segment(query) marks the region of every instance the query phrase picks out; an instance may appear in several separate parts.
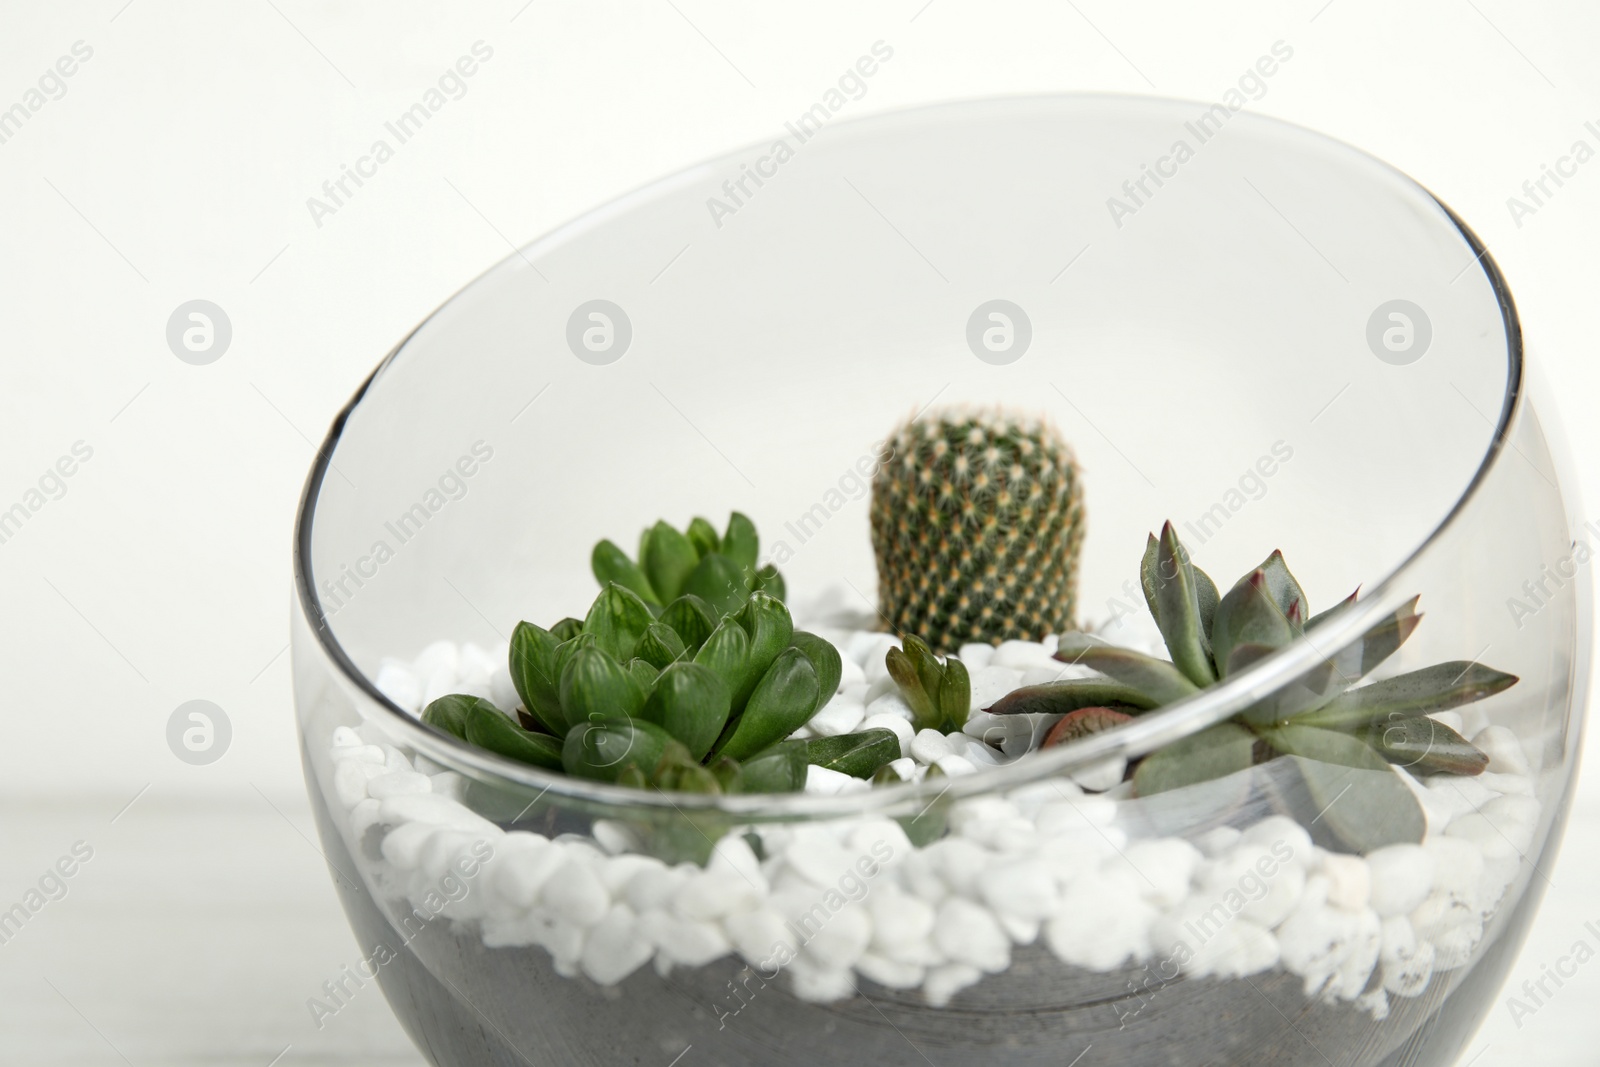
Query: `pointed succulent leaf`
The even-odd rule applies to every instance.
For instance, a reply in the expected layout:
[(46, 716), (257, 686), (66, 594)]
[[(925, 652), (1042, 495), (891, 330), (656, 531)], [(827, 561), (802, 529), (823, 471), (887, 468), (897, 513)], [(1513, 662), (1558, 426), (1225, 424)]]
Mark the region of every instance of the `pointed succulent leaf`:
[(1072, 741), (1111, 729), (1133, 720), (1133, 716), (1122, 710), (1100, 706), (1078, 708), (1068, 713), (1048, 731), (1041, 744), (1041, 749)]
[(691, 520), (686, 532), (687, 538), (694, 547), (699, 557), (718, 551), (720, 546), (720, 538), (709, 521), (702, 517), (697, 516)]
[(1374, 723), (1390, 723), (1397, 719), (1449, 710), (1487, 697), (1507, 689), (1518, 681), (1517, 677), (1475, 662), (1448, 661), (1348, 690), (1321, 707), (1294, 720), (1300, 724), (1335, 729), (1350, 729)]
[(1061, 635), (1054, 658), (1059, 661), (1086, 666), (1140, 692), (1156, 706), (1166, 705), (1187, 697), (1200, 690), (1185, 675), (1169, 662), (1111, 644), (1102, 639), (1080, 631)]
[(663, 612), (659, 621), (670, 628), (681, 638), (684, 645), (691, 653), (697, 651), (718, 625), (718, 618), (704, 600), (691, 594), (685, 594), (672, 601)]
[(644, 789), (649, 788), (649, 781), (644, 771), (636, 763), (629, 761), (615, 779), (615, 784), (629, 788)]
[(818, 678), (819, 696), (817, 710), (824, 706), (838, 691), (842, 673), (842, 660), (839, 652), (831, 643), (816, 635), (805, 631), (794, 630), (790, 639), (790, 645), (801, 650), (810, 662)]
[(885, 764), (900, 757), (900, 742), (892, 731), (880, 728), (854, 733), (810, 739), (803, 742), (804, 759), (807, 763), (861, 778), (869, 778)]
[(478, 700), (467, 712), (465, 720), (465, 740), (481, 748), (527, 764), (557, 770), (562, 769), (562, 741), (550, 735), (526, 731), (514, 723), (502, 712), (486, 701)]
[(732, 512), (730, 517), (726, 532), (723, 537), (720, 550), (746, 577), (755, 575), (759, 548), (759, 538), (754, 523), (740, 512)]
[(689, 764), (679, 769), (674, 786), (674, 791), (686, 793), (706, 795), (720, 795), (722, 791), (721, 784), (708, 768), (697, 764)]
[(1303, 626), (1307, 612), (1306, 606), (1308, 602), (1303, 590), (1288, 568), (1281, 551), (1275, 550), (1257, 569), (1264, 576), (1266, 593), (1288, 619), (1291, 609), (1298, 605), (1299, 620)]
[(702, 558), (684, 584), (682, 591), (701, 598), (718, 618), (735, 611), (743, 604), (748, 594), (749, 584), (734, 562), (725, 554), (716, 551)]
[(627, 717), (636, 714), (644, 702), (645, 692), (632, 673), (599, 647), (588, 647), (577, 650), (563, 668), (560, 683), (561, 704), (565, 721), (572, 724)]
[(903, 699), (912, 710), (917, 729), (932, 728), (938, 715), (934, 696), (927, 693), (913, 661), (902, 649), (891, 647), (886, 654), (886, 666)]
[(1399, 716), (1386, 722), (1375, 722), (1361, 735), (1374, 750), (1390, 763), (1402, 767), (1419, 776), (1445, 773), (1462, 776), (1476, 776), (1487, 768), (1489, 757), (1450, 727), (1425, 716)]
[(1294, 637), (1292, 629), (1282, 611), (1271, 597), (1265, 572), (1257, 570), (1239, 581), (1219, 603), (1214, 623), (1212, 639), (1213, 652), (1218, 666), (1226, 677), (1235, 667), (1229, 658), (1237, 645), (1261, 645), (1272, 650), (1287, 645)]
[(1197, 566), (1190, 565), (1195, 581), (1199, 615), (1208, 653), (1211, 651), (1211, 636), (1214, 626), (1214, 618), (1220, 602), (1220, 594), (1215, 583), (1206, 572)]
[(735, 794), (745, 791), (743, 787), (743, 772), (741, 764), (737, 761), (726, 757), (719, 757), (708, 768), (715, 778), (724, 794)]
[(726, 682), (711, 668), (698, 663), (681, 662), (671, 664), (661, 672), (637, 717), (657, 724), (682, 743), (695, 761), (703, 759), (719, 736), (728, 720), (731, 708), (731, 696)]
[(1133, 776), (1134, 790), (1138, 796), (1148, 796), (1224, 777), (1249, 768), (1253, 762), (1255, 735), (1235, 723), (1225, 722), (1181, 739), (1150, 754), (1140, 761)]
[(603, 539), (595, 545), (591, 555), (591, 566), (593, 574), (602, 587), (614, 583), (632, 591), (648, 604), (660, 607), (662, 602), (642, 569), (611, 541)]
[(743, 711), (732, 734), (722, 746), (718, 754), (743, 759), (786, 737), (809, 719), (817, 703), (819, 688), (816, 673), (805, 654), (797, 648), (788, 648), (781, 653), (758, 683)]
[(647, 627), (635, 648), (635, 655), (660, 670), (686, 656), (687, 650), (682, 638), (669, 626), (656, 622)]
[(750, 642), (745, 630), (732, 618), (727, 618), (717, 627), (695, 655), (693, 662), (706, 666), (723, 679), (732, 694), (743, 681), (745, 664), (749, 656)]
[(971, 710), (971, 689), (970, 676), (963, 662), (955, 655), (947, 657), (944, 666), (942, 684), (937, 698), (938, 710), (943, 721), (942, 727), (947, 732), (959, 730), (965, 725)]
[(1278, 649), (1274, 646), (1252, 642), (1235, 645), (1229, 653), (1224, 673), (1228, 676), (1236, 675), (1258, 661), (1267, 657)]
[(748, 700), (756, 685), (781, 652), (790, 645), (793, 629), (792, 619), (782, 602), (764, 593), (754, 593), (731, 618), (743, 628), (750, 640), (741, 677), (733, 692), (733, 706), (742, 708)]
[(660, 756), (650, 774), (650, 783), (654, 788), (664, 791), (677, 791), (680, 786), (680, 780), (685, 771), (698, 765), (683, 744), (675, 739), (667, 741)]
[(663, 600), (669, 602), (683, 591), (684, 584), (699, 562), (701, 556), (687, 537), (665, 521), (658, 521), (652, 529), (640, 564), (652, 587)]
[(549, 731), (558, 735), (564, 733), (566, 726), (560, 707), (557, 660), (560, 643), (553, 634), (533, 624), (524, 621), (515, 626), (510, 644), (508, 664), (512, 682), (525, 710)]
[(568, 617), (561, 620), (551, 627), (550, 632), (558, 641), (563, 643), (572, 639), (583, 633), (584, 627), (583, 621)]
[(1157, 592), (1157, 576), (1158, 558), (1160, 550), (1158, 541), (1154, 534), (1147, 534), (1147, 543), (1141, 560), (1140, 573), (1140, 585), (1149, 611), (1159, 626), (1160, 622), (1160, 608)]
[(923, 690), (928, 696), (933, 706), (937, 709), (939, 692), (943, 678), (943, 668), (938, 658), (924, 641), (913, 635), (907, 634), (902, 637), (903, 651), (915, 669)]
[(654, 620), (653, 615), (646, 604), (632, 591), (614, 583), (607, 586), (592, 604), (584, 622), (584, 632), (595, 636), (598, 646), (622, 663), (631, 658), (639, 639)]
[(1426, 830), (1426, 818), (1419, 801), (1399, 773), (1359, 742), (1354, 744), (1368, 752), (1372, 762), (1362, 767), (1295, 755), (1289, 758), (1304, 784), (1310, 809), (1306, 817), (1327, 828), (1339, 844), (1352, 853), (1365, 854), (1390, 845), (1421, 843)]
[(799, 748), (785, 745), (777, 745), (741, 762), (742, 789), (747, 793), (778, 793), (798, 791), (803, 788), (807, 774), (807, 765)]
[(466, 741), (466, 718), (471, 708), (476, 705), (480, 698), (468, 695), (453, 694), (438, 698), (427, 705), (421, 716), (421, 722)]
[(1330, 698), (1354, 685), (1393, 654), (1414, 632), (1422, 617), (1415, 609), (1419, 598), (1414, 597), (1371, 628), (1359, 639), (1330, 656), (1306, 677), (1306, 687), (1314, 691), (1323, 692)]
[(1156, 600), (1159, 606), (1158, 623), (1174, 664), (1197, 686), (1204, 687), (1217, 680), (1211, 661), (1209, 643), (1203, 628), (1199, 609), (1198, 584), (1188, 555), (1169, 520), (1164, 526), (1157, 544), (1157, 556), (1154, 576)]
[(781, 574), (773, 564), (767, 564), (757, 571), (753, 587), (769, 594), (781, 601), (786, 600), (786, 583)]
[(1355, 602), (1358, 594), (1359, 590), (1351, 593), (1348, 597), (1329, 608), (1310, 617), (1305, 624), (1305, 629), (1309, 631), (1324, 622), (1336, 612)]
[(562, 767), (569, 775), (604, 781), (613, 781), (630, 765), (655, 768), (672, 737), (658, 725), (634, 719), (610, 719), (597, 722), (578, 722), (566, 734), (562, 748)]
[(1385, 761), (1363, 740), (1345, 732), (1312, 727), (1292, 722), (1263, 728), (1259, 733), (1274, 749), (1282, 753), (1363, 770), (1386, 769)]
[(1091, 707), (1110, 705), (1124, 705), (1142, 710), (1157, 706), (1157, 702), (1135, 688), (1116, 681), (1092, 678), (1088, 679), (1068, 679), (1022, 687), (1007, 694), (983, 710), (991, 714), (1064, 714)]

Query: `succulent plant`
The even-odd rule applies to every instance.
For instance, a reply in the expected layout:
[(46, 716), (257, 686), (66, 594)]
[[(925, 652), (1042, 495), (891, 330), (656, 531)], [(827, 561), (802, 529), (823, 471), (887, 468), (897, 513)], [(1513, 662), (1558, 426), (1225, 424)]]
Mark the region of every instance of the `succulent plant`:
[[(510, 640), (509, 671), (521, 704), (511, 715), (481, 697), (456, 694), (434, 700), (423, 710), (422, 721), (477, 746), (525, 763), (590, 779), (685, 793), (787, 792), (804, 786), (807, 765), (815, 763), (867, 777), (898, 754), (876, 738), (826, 739), (833, 744), (787, 742), (837, 691), (843, 669), (840, 654), (828, 641), (795, 628), (769, 577), (764, 587), (748, 588), (743, 575), (755, 575), (756, 533), (749, 521), (736, 514), (721, 539), (700, 519), (683, 535), (661, 522), (645, 533), (644, 566), (627, 573), (604, 541), (594, 550), (596, 572), (621, 575), (628, 583), (608, 579), (583, 620), (565, 619), (549, 629), (519, 621)], [(737, 596), (694, 580), (704, 567), (706, 574), (739, 577)], [(675, 536), (695, 545), (693, 565), (667, 567), (662, 559), (689, 556), (672, 547)], [(648, 592), (675, 590), (672, 599), (650, 603), (639, 593), (642, 584)], [(689, 587), (718, 594), (722, 612)], [(689, 575), (671, 583), (662, 574)]]
[[(1248, 708), (1231, 719), (1158, 750), (1138, 762), (1132, 777), (1135, 792), (1146, 796), (1223, 777), (1279, 757), (1291, 757), (1307, 797), (1341, 842), (1361, 852), (1395, 842), (1420, 840), (1426, 823), (1414, 793), (1392, 770), (1398, 765), (1420, 776), (1442, 773), (1473, 776), (1487, 767), (1487, 757), (1453, 729), (1429, 716), (1485, 698), (1516, 684), (1517, 677), (1470, 661), (1449, 661), (1362, 685), (1356, 685), (1400, 647), (1421, 621), (1415, 597), (1349, 647), (1328, 658), (1301, 683)], [(987, 709), (990, 713), (1065, 712), (1046, 744), (1114, 727), (1149, 709), (1173, 703), (1225, 679), (1321, 625), (1340, 606), (1312, 616), (1304, 592), (1277, 551), (1223, 594), (1189, 557), (1170, 523), (1149, 538), (1141, 567), (1141, 587), (1171, 656), (1171, 662), (1119, 647), (1084, 632), (1063, 634), (1055, 658), (1097, 670), (1102, 678), (1065, 680), (1017, 689)], [(1354, 790), (1352, 770), (1372, 772)]]
[(591, 569), (602, 586), (613, 582), (633, 592), (657, 613), (685, 594), (697, 596), (719, 616), (739, 609), (753, 591), (763, 591), (782, 601), (786, 592), (782, 576), (771, 564), (758, 568), (759, 538), (753, 522), (741, 513), (733, 512), (721, 537), (707, 520), (696, 516), (684, 532), (661, 520), (641, 533), (637, 563), (609, 539), (598, 542), (591, 553)]
[(966, 722), (970, 708), (971, 690), (968, 672), (960, 659), (952, 655), (941, 661), (921, 639), (911, 635), (902, 637), (903, 648), (890, 648), (886, 654), (886, 666), (902, 697), (913, 712), (913, 725), (918, 730), (931, 728), (946, 733), (960, 729)]
[(1077, 567), (1084, 526), (1081, 481), (1072, 451), (1049, 424), (1000, 413), (945, 412), (912, 417), (892, 435), (872, 487), (871, 534), (878, 565), (880, 610), (895, 632), (915, 635), (940, 652), (955, 652), (962, 643), (1041, 638), (1071, 628), (1075, 608)]

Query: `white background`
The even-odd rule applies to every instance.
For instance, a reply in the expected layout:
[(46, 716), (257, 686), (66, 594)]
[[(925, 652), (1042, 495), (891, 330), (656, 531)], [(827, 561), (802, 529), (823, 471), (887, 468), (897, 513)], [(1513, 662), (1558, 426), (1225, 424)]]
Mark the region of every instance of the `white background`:
[[(294, 743), (287, 647), (291, 520), (313, 445), (360, 379), (417, 320), (511, 248), (590, 208), (667, 172), (774, 134), (880, 38), (896, 51), (848, 116), (957, 97), (1093, 89), (1215, 100), (1278, 39), (1295, 51), (1252, 107), (1350, 141), (1406, 170), (1457, 210), (1489, 244), (1517, 295), (1533, 360), (1557, 388), (1585, 499), (1597, 502), (1594, 348), (1600, 160), (1590, 163), (1519, 227), (1505, 200), (1600, 125), (1600, 9), (1577, 1), (1452, 0), (1239, 2), (912, 0), (751, 5), (724, 0), (508, 0), (492, 3), (118, 0), (49, 5), (0, 3), (0, 110), (14, 103), (79, 40), (94, 54), (0, 151), (0, 366), (0, 509), (11, 506), (80, 439), (94, 455), (0, 552), (0, 643), (6, 711), (0, 758), (0, 901), (9, 904), (78, 839), (96, 849), (69, 889), (0, 952), (0, 1060), (33, 1064), (420, 1063), (374, 988), (317, 1031), (304, 1002), (355, 953), (315, 846)], [(1479, 1067), (1537, 1060), (1548, 1067), (1594, 1063), (1600, 964), (1591, 965), (1519, 1029), (1499, 1004), (1468, 1054)], [(1598, 919), (1600, 789), (1583, 791), (1544, 912), (1510, 982), (1536, 977)], [(455, 99), (320, 228), (305, 204), (480, 39), (494, 51)], [(165, 746), (167, 716), (194, 697), (222, 705), (235, 731), (227, 757), (207, 768), (184, 765)], [(169, 313), (193, 297), (217, 302), (232, 320), (232, 347), (209, 367), (180, 363), (164, 341)]]

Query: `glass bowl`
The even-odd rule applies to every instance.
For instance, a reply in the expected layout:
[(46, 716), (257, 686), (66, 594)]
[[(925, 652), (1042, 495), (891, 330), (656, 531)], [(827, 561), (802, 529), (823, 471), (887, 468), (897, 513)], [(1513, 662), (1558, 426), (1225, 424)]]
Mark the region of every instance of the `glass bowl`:
[[(391, 351), (336, 420), (307, 482), (297, 528), (293, 664), (305, 776), (334, 878), (365, 956), (316, 1011), (374, 979), (432, 1063), (963, 1064), (1125, 1063), (1449, 1064), (1487, 1012), (1544, 890), (1576, 773), (1588, 659), (1587, 537), (1562, 489), (1560, 445), (1528, 377), (1516, 309), (1492, 258), (1464, 224), (1414, 181), (1358, 151), (1289, 124), (1199, 104), (1101, 95), (979, 101), (786, 129), (782, 137), (653, 183), (535, 241), (464, 288)], [(1114, 729), (978, 772), (862, 791), (719, 797), (639, 791), (547, 773), (465, 745), (417, 721), (417, 706), (470, 676), (481, 689), (515, 622), (580, 615), (595, 592), (588, 549), (655, 521), (744, 511), (785, 571), (797, 622), (835, 634), (873, 626), (875, 578), (865, 496), (885, 435), (909, 413), (949, 404), (1004, 406), (1053, 419), (1081, 464), (1088, 520), (1078, 591), (1079, 622), (1134, 641), (1150, 624), (1136, 578), (1146, 533), (1171, 519), (1198, 563), (1221, 579), (1283, 549), (1316, 611), (1362, 589), (1315, 631), (1196, 695)], [(1213, 783), (1138, 798), (1125, 785), (1095, 796), (1079, 783), (1264, 703), (1303, 701), (1366, 633), (1419, 595), (1427, 618), (1383, 672), (1454, 659), (1489, 662), (1521, 682), (1450, 717), (1491, 756), (1486, 774), (1415, 782), (1428, 821), (1423, 844), (1380, 853), (1342, 846), (1331, 828), (1384, 819), (1358, 771), (1309, 794), (1288, 756)], [(885, 692), (884, 639), (839, 637), (875, 692)], [(1049, 650), (1013, 644), (991, 662), (1038, 671)]]

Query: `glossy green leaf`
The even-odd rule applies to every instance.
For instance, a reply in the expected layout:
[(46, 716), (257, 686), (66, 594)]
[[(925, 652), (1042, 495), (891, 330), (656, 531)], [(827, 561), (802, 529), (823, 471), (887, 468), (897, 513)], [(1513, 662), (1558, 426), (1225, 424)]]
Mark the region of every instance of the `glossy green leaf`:
[(707, 754), (727, 723), (731, 709), (731, 694), (726, 682), (711, 667), (691, 662), (678, 662), (670, 665), (661, 672), (653, 689), (638, 714), (639, 718), (658, 724), (684, 745), (693, 759), (699, 761)]
[(645, 554), (640, 560), (640, 564), (650, 583), (662, 600), (669, 602), (681, 594), (685, 583), (700, 561), (700, 554), (688, 538), (665, 521), (660, 521), (655, 524), (646, 543)]
[(757, 572), (753, 587), (769, 594), (782, 601), (786, 601), (786, 582), (775, 566), (768, 563)]
[(485, 701), (479, 700), (467, 711), (465, 719), (465, 736), (467, 741), (481, 748), (527, 764), (557, 770), (562, 769), (562, 742), (553, 736), (526, 731), (512, 722), (507, 716)]
[(1143, 693), (1156, 706), (1163, 706), (1185, 698), (1200, 690), (1185, 675), (1169, 662), (1113, 645), (1093, 635), (1078, 632), (1061, 635), (1054, 658), (1059, 661), (1086, 666)]
[(1180, 739), (1143, 758), (1137, 766), (1133, 778), (1135, 792), (1140, 796), (1148, 796), (1225, 777), (1251, 767), (1254, 756), (1255, 736), (1248, 730), (1234, 723), (1225, 722)]
[(524, 621), (515, 626), (510, 643), (508, 665), (513, 685), (521, 700), (523, 708), (548, 730), (558, 736), (564, 732), (567, 724), (560, 708), (558, 658), (560, 643), (553, 634), (533, 624)]
[(745, 667), (749, 654), (749, 638), (743, 628), (731, 617), (723, 620), (694, 656), (693, 662), (706, 666), (716, 673), (727, 685), (731, 694), (737, 691), (743, 680)]
[(776, 793), (795, 792), (803, 789), (807, 772), (803, 754), (796, 748), (779, 745), (743, 761), (741, 765), (742, 791), (748, 793)]
[(945, 732), (958, 730), (965, 725), (971, 710), (971, 687), (969, 674), (963, 662), (954, 655), (946, 658), (943, 671), (943, 679), (937, 699), (938, 708)]
[(691, 652), (697, 651), (716, 628), (719, 620), (705, 600), (693, 595), (683, 595), (676, 599), (664, 610), (659, 621), (673, 630), (681, 639), (685, 647)]
[(733, 512), (730, 516), (726, 532), (723, 537), (720, 550), (748, 580), (755, 574), (759, 550), (759, 538), (754, 523), (740, 512)]
[(466, 741), (466, 717), (471, 708), (477, 704), (480, 698), (468, 695), (454, 694), (438, 698), (427, 705), (420, 718), (423, 723)]
[(900, 758), (901, 751), (898, 737), (891, 730), (876, 728), (870, 730), (834, 736), (809, 739), (801, 742), (806, 763), (860, 778), (869, 778), (880, 768), (892, 760)]
[(568, 617), (561, 620), (550, 628), (550, 633), (560, 642), (565, 643), (580, 635), (583, 631), (583, 622), (574, 618)]
[(734, 562), (724, 554), (720, 552), (710, 554), (701, 559), (684, 584), (683, 592), (701, 598), (718, 618), (738, 610), (747, 598), (749, 590), (748, 582)]
[(591, 555), (591, 568), (596, 579), (602, 587), (614, 583), (632, 591), (648, 604), (659, 606), (663, 603), (642, 569), (611, 541), (603, 539), (595, 545)]
[(579, 722), (567, 732), (562, 746), (562, 766), (569, 775), (604, 781), (614, 781), (627, 765), (655, 768), (672, 736), (656, 724), (635, 719), (612, 719), (595, 722)]
[(1304, 725), (1336, 729), (1351, 729), (1373, 723), (1390, 723), (1399, 718), (1432, 714), (1477, 701), (1505, 690), (1518, 681), (1517, 677), (1475, 662), (1448, 661), (1346, 691), (1321, 707), (1293, 720)]
[(805, 654), (798, 648), (788, 648), (780, 654), (759, 682), (739, 718), (732, 734), (723, 745), (718, 754), (743, 759), (786, 737), (810, 718), (818, 700), (819, 687), (816, 673)]
[(733, 691), (733, 707), (743, 707), (761, 678), (783, 650), (789, 646), (793, 633), (792, 619), (782, 602), (765, 593), (754, 593), (731, 618), (747, 633), (749, 644), (740, 679)]
[(705, 518), (697, 516), (691, 520), (686, 532), (686, 536), (701, 558), (720, 549), (720, 539), (714, 527)]
[(644, 703), (645, 692), (631, 672), (598, 646), (577, 649), (563, 668), (560, 683), (561, 704), (566, 722), (570, 725), (635, 715)]
[(636, 656), (628, 661), (624, 666), (647, 697), (652, 689), (660, 672), (654, 665)]
[(936, 695), (927, 693), (914, 662), (902, 649), (891, 647), (886, 654), (886, 666), (903, 699), (912, 710), (915, 724), (918, 729), (933, 727), (940, 714), (935, 701)]
[(842, 673), (842, 659), (837, 649), (829, 642), (815, 634), (794, 629), (790, 639), (790, 645), (801, 650), (810, 662), (817, 676), (819, 691), (817, 710), (824, 706), (838, 692)]
[(633, 657), (637, 642), (654, 620), (654, 616), (645, 603), (632, 591), (613, 583), (605, 588), (593, 602), (583, 625), (584, 633), (594, 635), (598, 646), (621, 662)]
[(1157, 706), (1156, 701), (1138, 689), (1113, 680), (1097, 679), (1067, 679), (1022, 687), (1005, 695), (984, 710), (991, 714), (1064, 714), (1088, 707), (1116, 705), (1145, 709)]
[(685, 643), (675, 630), (659, 621), (648, 626), (634, 650), (636, 656), (660, 670), (686, 656), (687, 650)]
[(745, 791), (743, 769), (738, 761), (725, 757), (720, 757), (711, 764), (708, 769), (715, 778), (724, 794), (736, 794)]
[(1158, 624), (1174, 664), (1196, 686), (1203, 687), (1216, 681), (1216, 674), (1212, 667), (1208, 639), (1203, 628), (1199, 609), (1198, 584), (1190, 561), (1171, 523), (1167, 521), (1158, 540), (1154, 578), (1156, 599), (1159, 606)]

